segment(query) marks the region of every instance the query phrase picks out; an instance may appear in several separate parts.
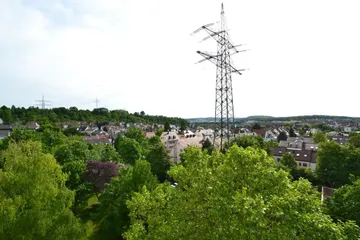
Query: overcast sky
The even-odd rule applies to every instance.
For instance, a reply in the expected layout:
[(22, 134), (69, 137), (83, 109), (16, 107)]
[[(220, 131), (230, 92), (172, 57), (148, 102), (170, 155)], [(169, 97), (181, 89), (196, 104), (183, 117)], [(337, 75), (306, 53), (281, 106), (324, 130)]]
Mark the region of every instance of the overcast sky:
[(189, 34), (202, 25), (220, 20), (220, 6), (223, 1), (231, 40), (237, 44), (247, 44), (245, 48), (252, 50), (233, 56), (235, 67), (251, 69), (240, 75), (233, 75), (235, 117), (245, 117), (251, 115), (285, 116), (319, 114), (360, 116), (360, 111), (357, 105), (359, 101), (360, 58), (359, 1), (304, 0), (300, 1), (276, 0), (252, 1), (184, 0), (180, 1), (156, 0), (0, 0), (0, 105), (31, 106), (44, 95), (46, 100), (52, 101), (52, 107), (73, 106), (84, 109), (94, 109), (96, 96), (100, 101), (98, 105), (111, 109), (125, 109), (130, 112), (143, 111), (148, 114), (184, 117), (210, 117), (214, 116), (216, 67), (208, 62), (194, 64), (202, 58), (196, 54), (197, 50), (216, 52), (216, 43), (211, 40), (199, 43), (207, 35), (201, 32), (193, 37)]

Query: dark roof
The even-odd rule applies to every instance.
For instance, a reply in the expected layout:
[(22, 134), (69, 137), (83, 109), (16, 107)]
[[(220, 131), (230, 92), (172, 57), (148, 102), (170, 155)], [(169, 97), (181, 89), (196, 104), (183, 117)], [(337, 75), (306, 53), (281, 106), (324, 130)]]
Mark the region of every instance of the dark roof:
[(9, 130), (0, 130), (0, 137), (5, 137), (9, 136), (11, 131)]
[(284, 147), (274, 147), (273, 151), (272, 152), (274, 156), (281, 156), (286, 153), (291, 153), (297, 161), (301, 161), (306, 162), (316, 163), (316, 156), (317, 152), (312, 150), (308, 150), (302, 149), (303, 150), (295, 149), (291, 149)]
[(12, 130), (12, 127), (9, 125), (0, 125), (0, 130)]
[(106, 144), (110, 144), (111, 142), (111, 140), (109, 136), (105, 136), (103, 135), (101, 136), (90, 136), (84, 137), (84, 140), (88, 142), (90, 142), (94, 144), (98, 144), (101, 143)]

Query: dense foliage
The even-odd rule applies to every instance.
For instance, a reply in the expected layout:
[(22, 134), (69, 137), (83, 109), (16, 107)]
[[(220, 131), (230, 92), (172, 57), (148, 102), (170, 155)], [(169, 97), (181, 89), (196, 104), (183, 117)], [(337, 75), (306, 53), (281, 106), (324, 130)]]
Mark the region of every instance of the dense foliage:
[(3, 105), (0, 109), (0, 117), (6, 124), (17, 122), (21, 122), (25, 124), (34, 121), (38, 121), (42, 123), (51, 122), (51, 123), (60, 122), (78, 121), (81, 122), (108, 122), (147, 123), (156, 123), (161, 124), (168, 123), (180, 126), (188, 126), (188, 122), (183, 119), (175, 117), (156, 116), (146, 115), (143, 111), (140, 113), (136, 112), (132, 114), (124, 110), (109, 110), (105, 108), (97, 108), (91, 111), (89, 110), (84, 110), (73, 107), (68, 108), (62, 107), (47, 109), (40, 109), (36, 107), (32, 107), (26, 108), (13, 106), (9, 108)]
[(96, 194), (104, 190), (105, 186), (106, 183), (110, 183), (111, 179), (114, 177), (118, 176), (119, 167), (114, 163), (112, 162), (105, 162), (93, 160), (87, 162), (86, 170), (85, 175), (85, 179), (91, 183)]
[(317, 143), (326, 142), (328, 140), (326, 134), (321, 131), (318, 131), (312, 135), (312, 140), (313, 138), (314, 143), (319, 144)]
[(61, 170), (61, 168), (52, 155), (42, 153), (41, 144), (36, 142), (26, 142), (28, 143), (11, 144), (7, 150), (2, 153), (1, 161), (3, 166), (0, 170), (0, 239), (81, 239), (84, 235), (83, 227), (80, 222), (73, 214), (70, 209), (74, 200), (74, 192), (65, 187), (65, 183), (67, 176)]
[(322, 212), (320, 200), (317, 194), (308, 181), (302, 179), (298, 181), (291, 182), (286, 171), (275, 169), (272, 158), (268, 157), (264, 151), (251, 148), (244, 149), (233, 145), (225, 155), (218, 152), (210, 156), (199, 149), (189, 147), (183, 156), (184, 164), (173, 167), (170, 171), (170, 175), (177, 184), (174, 188), (168, 183), (160, 184), (153, 190), (145, 187), (130, 200), (127, 205), (130, 210), (131, 224), (129, 229), (124, 235), (126, 239), (280, 239), (346, 239), (348, 232), (358, 234), (358, 227), (349, 222), (347, 232), (341, 223), (337, 224), (327, 215)]
[[(141, 130), (129, 127), (124, 136), (119, 136), (113, 145), (91, 145), (72, 130), (65, 133), (58, 127), (50, 124), (43, 124), (37, 131), (26, 129), (14, 129), (11, 136), (0, 141), (0, 239), (200, 239), (276, 239), (280, 237), (286, 239), (356, 239), (360, 236), (359, 229), (354, 223), (346, 220), (359, 221), (357, 206), (354, 202), (358, 197), (359, 185), (356, 179), (360, 172), (360, 150), (355, 137), (346, 147), (333, 142), (323, 142), (319, 153), (320, 163), (317, 171), (319, 178), (310, 171), (296, 168), (293, 157), (285, 155), (277, 166), (268, 154), (277, 142), (264, 142), (260, 136), (243, 136), (233, 139), (224, 154), (213, 148), (210, 141), (205, 141), (202, 149), (189, 147), (182, 155), (181, 165), (172, 166), (166, 149), (158, 136), (147, 139)], [(302, 179), (306, 178), (316, 185), (318, 180), (326, 185), (338, 187), (333, 198), (328, 200), (326, 206), (320, 207), (320, 196), (307, 180)]]
[(350, 173), (356, 176), (360, 176), (360, 149), (355, 148), (351, 145), (343, 146), (333, 141), (328, 142), (324, 142), (320, 144), (321, 150), (317, 154), (317, 161), (316, 172), (319, 178), (325, 186), (337, 188), (350, 183)]
[(329, 210), (330, 215), (335, 219), (343, 221), (350, 220), (354, 220), (358, 224), (360, 224), (360, 180), (356, 180), (350, 184), (342, 186), (342, 187), (334, 191), (334, 196), (326, 199), (326, 204)]
[(126, 206), (126, 201), (130, 200), (134, 193), (139, 191), (142, 187), (146, 186), (146, 188), (152, 190), (158, 184), (156, 177), (151, 172), (151, 167), (149, 163), (143, 160), (139, 160), (134, 164), (136, 165), (121, 169), (119, 177), (113, 179), (99, 199), (100, 205), (94, 221), (99, 222), (99, 229), (95, 236), (99, 239), (120, 239), (122, 235), (128, 228), (130, 223), (129, 212), (128, 208)]
[(227, 149), (233, 145), (235, 144), (240, 147), (244, 148), (251, 147), (265, 150), (269, 155), (271, 155), (272, 149), (279, 144), (276, 142), (264, 142), (264, 140), (261, 136), (257, 135), (241, 135), (243, 136), (239, 136), (230, 140), (230, 145), (229, 147), (226, 143), (225, 146), (226, 150)]

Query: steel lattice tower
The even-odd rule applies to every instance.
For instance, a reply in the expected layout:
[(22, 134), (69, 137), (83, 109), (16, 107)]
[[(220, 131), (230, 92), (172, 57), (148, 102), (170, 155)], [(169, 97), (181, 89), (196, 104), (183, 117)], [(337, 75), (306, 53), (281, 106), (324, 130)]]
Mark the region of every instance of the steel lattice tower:
[(45, 106), (51, 106), (51, 101), (49, 101), (45, 100), (44, 95), (43, 95), (41, 100), (36, 100), (36, 102), (40, 103), (35, 105), (40, 106), (41, 106), (42, 111), (43, 110), (47, 107)]
[(223, 4), (221, 6), (221, 18), (220, 27), (218, 31), (209, 28), (215, 24), (213, 23), (205, 25), (193, 32), (196, 33), (202, 30), (206, 31), (209, 35), (202, 41), (212, 38), (216, 40), (218, 46), (216, 55), (214, 54), (198, 51), (196, 52), (205, 58), (201, 60), (198, 63), (208, 60), (216, 65), (217, 68), (216, 73), (216, 85), (215, 92), (216, 90), (215, 105), (215, 124), (214, 145), (217, 133), (220, 138), (220, 148), (221, 150), (225, 139), (228, 144), (233, 131), (234, 119), (234, 106), (233, 99), (232, 76), (233, 72), (240, 74), (246, 69), (237, 70), (232, 64), (231, 55), (247, 50), (239, 51), (235, 48), (242, 45), (234, 45), (231, 43), (227, 28)]

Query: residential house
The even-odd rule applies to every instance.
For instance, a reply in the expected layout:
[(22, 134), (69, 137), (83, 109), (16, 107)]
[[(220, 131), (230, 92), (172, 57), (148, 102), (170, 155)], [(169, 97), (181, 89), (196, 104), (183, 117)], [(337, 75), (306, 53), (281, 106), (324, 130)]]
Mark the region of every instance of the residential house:
[(329, 135), (328, 138), (329, 141), (334, 141), (340, 144), (341, 145), (345, 145), (347, 142), (349, 138), (349, 136), (345, 136), (342, 134), (337, 134), (335, 135)]
[(253, 132), (254, 133), (257, 135), (261, 136), (261, 137), (265, 138), (266, 132), (267, 131), (263, 128), (259, 129), (254, 129)]
[(94, 126), (87, 126), (83, 132), (90, 136), (91, 136), (94, 131), (99, 130), (99, 128)]
[(148, 138), (152, 138), (152, 137), (156, 136), (155, 132), (145, 132), (145, 137)]
[(315, 171), (316, 165), (316, 156), (318, 149), (317, 145), (313, 143), (312, 138), (308, 137), (290, 137), (285, 141), (280, 141), (279, 146), (275, 147), (272, 152), (276, 163), (279, 162), (281, 157), (286, 153), (291, 153), (294, 157), (297, 163), (299, 168), (310, 168)]
[(101, 129), (98, 129), (94, 131), (90, 134), (93, 136), (109, 136), (109, 134), (105, 131)]
[(353, 129), (353, 127), (349, 126), (345, 126), (343, 128), (345, 133), (346, 132), (351, 132)]
[(215, 138), (214, 137), (214, 130), (209, 128), (207, 129), (199, 129), (201, 130), (197, 131), (205, 137)]
[(0, 130), (0, 140), (4, 138), (9, 137), (11, 132), (10, 130)]
[(13, 128), (9, 125), (0, 125), (0, 140), (9, 136), (10, 136), (12, 129)]
[[(269, 130), (267, 131), (266, 131), (264, 139), (265, 142), (272, 141), (277, 141), (277, 136), (279, 135), (276, 135), (274, 131), (270, 130)], [(275, 129), (274, 129), (274, 130), (278, 131)]]
[(162, 133), (161, 137), (160, 137), (166, 148), (172, 160), (176, 163), (180, 162), (180, 154), (184, 151), (186, 147), (190, 146), (194, 146), (201, 147), (203, 142), (204, 138), (203, 134), (199, 132), (194, 133), (188, 130), (187, 131), (184, 135), (181, 135), (176, 132), (171, 131)]
[(94, 145), (105, 144), (105, 145), (113, 143), (112, 142), (112, 138), (111, 140), (110, 136), (86, 136), (85, 138), (84, 136), (84, 141), (94, 144)]
[(28, 124), (28, 128), (32, 130), (36, 130), (40, 128), (40, 125), (36, 122), (32, 122)]

